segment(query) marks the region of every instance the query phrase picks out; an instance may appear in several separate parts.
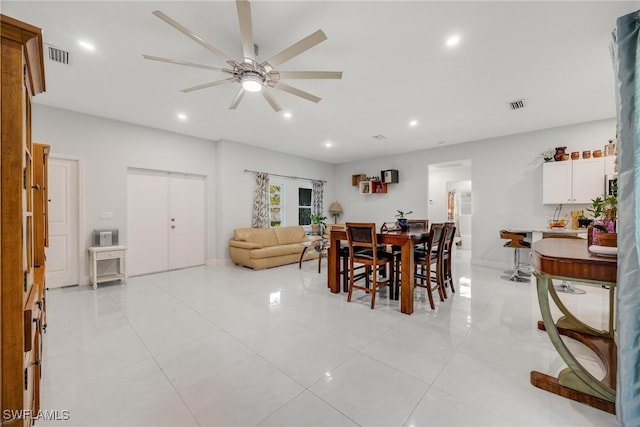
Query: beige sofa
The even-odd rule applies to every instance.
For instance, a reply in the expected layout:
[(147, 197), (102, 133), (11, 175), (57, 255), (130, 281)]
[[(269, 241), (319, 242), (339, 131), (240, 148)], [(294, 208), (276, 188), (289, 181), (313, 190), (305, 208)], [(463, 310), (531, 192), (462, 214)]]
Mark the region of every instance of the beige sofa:
[[(308, 237), (303, 227), (299, 226), (291, 226), (287, 227), (267, 228), (239, 228), (234, 230), (234, 237), (229, 242), (229, 251), (231, 259), (236, 264), (256, 269), (261, 269), (298, 262), (305, 247), (299, 243), (317, 239)], [(317, 254), (312, 251), (307, 251), (304, 256), (304, 260), (317, 258)]]

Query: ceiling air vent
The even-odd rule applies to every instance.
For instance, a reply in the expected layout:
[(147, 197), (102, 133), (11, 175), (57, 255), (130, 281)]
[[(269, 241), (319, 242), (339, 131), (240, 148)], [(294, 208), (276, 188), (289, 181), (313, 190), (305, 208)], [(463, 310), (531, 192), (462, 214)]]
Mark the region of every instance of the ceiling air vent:
[(520, 99), (515, 101), (509, 102), (509, 105), (512, 110), (516, 110), (521, 109), (525, 107), (525, 104), (524, 99)]
[(56, 48), (52, 46), (48, 46), (48, 59), (52, 61), (67, 65), (69, 64), (69, 52)]

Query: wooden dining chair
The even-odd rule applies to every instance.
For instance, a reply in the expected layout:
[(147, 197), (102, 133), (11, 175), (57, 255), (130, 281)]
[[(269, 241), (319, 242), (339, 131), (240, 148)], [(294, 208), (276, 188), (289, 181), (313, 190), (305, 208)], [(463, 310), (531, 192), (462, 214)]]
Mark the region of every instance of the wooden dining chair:
[[(415, 286), (425, 288), (431, 309), (435, 309), (435, 305), (433, 297), (433, 291), (437, 290), (441, 301), (444, 301), (444, 295), (440, 280), (438, 280), (438, 264), (441, 259), (439, 254), (444, 248), (443, 240), (446, 225), (443, 223), (433, 223), (431, 227), (428, 237), (423, 244), (423, 249), (415, 252), (415, 260), (416, 270), (414, 274), (416, 279)], [(432, 269), (435, 265), (435, 271)]]
[[(395, 275), (394, 279), (395, 283), (395, 300), (399, 299), (399, 295), (401, 271), (401, 246), (391, 245), (388, 251), (393, 254)], [(410, 231), (415, 231), (422, 230), (426, 232), (429, 230), (429, 220), (425, 219), (411, 219), (406, 222)], [(414, 253), (423, 249), (424, 242), (414, 245)]]
[(447, 299), (446, 289), (450, 287), (452, 292), (455, 293), (452, 276), (452, 252), (454, 244), (456, 229), (455, 223), (447, 223), (446, 230), (443, 240), (443, 248), (441, 264), (442, 273), (441, 277), (444, 296)]
[[(352, 298), (353, 289), (359, 289), (371, 294), (371, 309), (374, 308), (376, 295), (378, 288), (389, 285), (392, 290), (393, 266), (393, 256), (387, 252), (379, 249), (377, 241), (377, 232), (375, 223), (352, 223), (346, 222), (346, 229), (349, 251), (349, 285), (347, 301), (350, 302)], [(366, 266), (367, 278), (372, 272), (368, 287), (365, 282), (365, 286), (356, 285), (356, 264), (360, 264)], [(380, 266), (385, 268), (385, 277), (379, 277)], [(389, 273), (386, 273), (387, 265), (389, 268)]]

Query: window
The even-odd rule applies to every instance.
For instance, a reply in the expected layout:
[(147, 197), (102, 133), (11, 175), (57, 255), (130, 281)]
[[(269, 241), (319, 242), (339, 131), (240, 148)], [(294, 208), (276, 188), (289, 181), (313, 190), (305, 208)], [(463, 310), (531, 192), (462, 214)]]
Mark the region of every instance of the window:
[(312, 223), (310, 218), (311, 212), (312, 189), (308, 188), (298, 188), (298, 225), (308, 225)]
[(270, 223), (271, 227), (279, 227), (283, 225), (283, 209), (284, 205), (283, 201), (284, 185), (282, 184), (270, 184), (269, 188), (270, 194)]

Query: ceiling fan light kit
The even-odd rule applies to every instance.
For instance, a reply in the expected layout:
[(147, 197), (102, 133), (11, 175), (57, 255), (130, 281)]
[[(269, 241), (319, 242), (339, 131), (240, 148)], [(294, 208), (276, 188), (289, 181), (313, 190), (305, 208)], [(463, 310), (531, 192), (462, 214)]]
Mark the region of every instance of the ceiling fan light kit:
[(232, 69), (225, 69), (191, 62), (148, 55), (143, 55), (144, 59), (191, 67), (207, 69), (232, 75), (231, 77), (183, 89), (184, 93), (231, 83), (240, 83), (240, 89), (230, 104), (229, 109), (236, 109), (242, 99), (245, 92), (261, 92), (265, 99), (276, 112), (281, 110), (280, 106), (269, 92), (265, 89), (269, 87), (289, 93), (315, 103), (319, 102), (321, 98), (297, 88), (283, 83), (279, 79), (342, 79), (342, 72), (334, 71), (275, 71), (276, 67), (297, 56), (327, 39), (326, 35), (320, 29), (288, 47), (269, 59), (259, 64), (256, 60), (257, 50), (253, 37), (251, 13), (249, 0), (236, 0), (240, 31), (244, 58), (242, 62), (237, 61), (159, 10), (153, 11), (154, 15), (211, 52), (225, 60)]
[(258, 73), (249, 71), (244, 73), (240, 79), (241, 84), (243, 89), (249, 92), (257, 92), (261, 91), (264, 83), (264, 78)]

